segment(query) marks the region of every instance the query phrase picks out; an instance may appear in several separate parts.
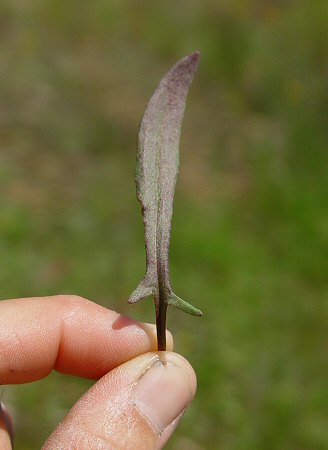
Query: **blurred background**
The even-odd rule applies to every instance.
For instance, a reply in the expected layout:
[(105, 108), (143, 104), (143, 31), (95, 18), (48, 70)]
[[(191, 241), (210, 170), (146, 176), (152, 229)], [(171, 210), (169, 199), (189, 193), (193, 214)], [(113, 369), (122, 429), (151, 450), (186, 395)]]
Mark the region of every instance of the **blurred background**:
[[(135, 196), (134, 173), (137, 130), (145, 105), (161, 77), (177, 59), (197, 49), (201, 51), (201, 62), (189, 94), (181, 141), (181, 168), (177, 186), (170, 258), (174, 291), (204, 311), (203, 318), (194, 318), (176, 310), (169, 310), (168, 326), (175, 336), (176, 350), (186, 356), (197, 370), (199, 384), (198, 395), (167, 448), (195, 450), (323, 450), (328, 448), (328, 295), (328, 185), (327, 181), (328, 41), (328, 10), (326, 1), (286, 0), (184, 0), (176, 1), (126, 0), (1, 0), (0, 7), (0, 245), (1, 255), (0, 298), (75, 293), (140, 320), (154, 322), (153, 304), (148, 300), (129, 307), (125, 301), (144, 273), (144, 243), (140, 208)], [(63, 415), (92, 382), (55, 373), (41, 382), (5, 388), (4, 399), (13, 413), (16, 422), (17, 450), (38, 449)]]

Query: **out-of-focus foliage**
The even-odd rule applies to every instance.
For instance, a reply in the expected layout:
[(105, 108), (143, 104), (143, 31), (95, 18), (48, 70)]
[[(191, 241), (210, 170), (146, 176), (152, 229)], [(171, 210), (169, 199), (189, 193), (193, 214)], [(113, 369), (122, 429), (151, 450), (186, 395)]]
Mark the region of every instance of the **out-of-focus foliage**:
[[(269, 450), (324, 450), (328, 448), (328, 349), (327, 331), (328, 309), (328, 185), (327, 181), (328, 41), (328, 10), (326, 1), (210, 0), (153, 1), (149, 0), (78, 0), (3, 0), (0, 5), (0, 239), (1, 259), (0, 286), (1, 298), (69, 293), (79, 294), (142, 320), (153, 321), (153, 308), (150, 301), (131, 307), (124, 302), (145, 269), (141, 215), (135, 197), (134, 168), (137, 127), (146, 102), (161, 76), (178, 58), (196, 49), (202, 51), (201, 63), (188, 100), (181, 145), (181, 167), (176, 196), (171, 253), (172, 282), (178, 293), (204, 311), (201, 320), (170, 310), (168, 325), (175, 335), (176, 349), (187, 357), (195, 367), (199, 382), (198, 395), (168, 447), (172, 449)], [(91, 382), (54, 374), (44, 381), (5, 389), (4, 398), (15, 415), (18, 450), (37, 449), (53, 427)]]

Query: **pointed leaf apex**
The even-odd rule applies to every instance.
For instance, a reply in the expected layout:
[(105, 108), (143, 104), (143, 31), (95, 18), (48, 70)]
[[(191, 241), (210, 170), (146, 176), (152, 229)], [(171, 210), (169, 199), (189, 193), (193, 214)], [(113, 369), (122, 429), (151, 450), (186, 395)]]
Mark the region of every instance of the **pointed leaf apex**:
[(192, 305), (183, 300), (177, 296), (172, 292), (168, 300), (168, 304), (171, 306), (181, 310), (192, 315), (198, 316), (202, 316), (202, 312), (198, 309), (196, 308)]
[(194, 51), (196, 52), (191, 53), (189, 56), (190, 59), (196, 62), (198, 62), (198, 61), (200, 57), (200, 52), (198, 51)]
[(140, 300), (151, 295), (152, 293), (152, 287), (149, 286), (144, 284), (144, 283), (143, 279), (138, 286), (133, 292), (130, 296), (128, 300), (128, 303), (133, 304), (131, 303), (135, 303)]

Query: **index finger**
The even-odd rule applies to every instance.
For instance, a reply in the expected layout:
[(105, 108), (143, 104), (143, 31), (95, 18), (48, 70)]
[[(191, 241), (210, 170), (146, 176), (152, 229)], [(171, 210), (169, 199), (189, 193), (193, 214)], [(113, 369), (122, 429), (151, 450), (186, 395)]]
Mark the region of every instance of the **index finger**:
[[(60, 295), (59, 296), (6, 300), (0, 302), (0, 384), (11, 384), (29, 382), (44, 378), (54, 369), (60, 372), (94, 379), (98, 379), (113, 368), (143, 353), (156, 350), (156, 336), (154, 326), (135, 321), (78, 296)], [(172, 337), (168, 335), (168, 347), (172, 349)]]

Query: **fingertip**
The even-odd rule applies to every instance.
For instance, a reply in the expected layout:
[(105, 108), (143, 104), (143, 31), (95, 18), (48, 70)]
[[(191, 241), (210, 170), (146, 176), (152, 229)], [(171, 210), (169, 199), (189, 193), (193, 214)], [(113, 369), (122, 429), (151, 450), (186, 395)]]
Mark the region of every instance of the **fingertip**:
[(138, 381), (133, 397), (136, 407), (139, 411), (153, 426), (155, 430), (158, 430), (160, 437), (168, 429), (179, 421), (183, 412), (194, 397), (196, 390), (196, 376), (193, 369), (187, 360), (178, 354), (170, 352), (157, 352), (158, 358), (147, 370)]
[(159, 352), (165, 354), (165, 360), (170, 363), (174, 365), (182, 370), (186, 377), (188, 381), (192, 397), (194, 396), (197, 388), (197, 379), (196, 374), (192, 366), (186, 358), (179, 354), (171, 351), (164, 352)]
[(167, 351), (173, 352), (174, 346), (174, 341), (172, 333), (168, 330), (166, 330), (166, 335)]
[(0, 406), (0, 446), (1, 450), (10, 450), (12, 449), (14, 434), (13, 426), (13, 422), (10, 414), (6, 406), (1, 401)]
[(44, 450), (57, 450), (79, 444), (78, 448), (82, 450), (92, 448), (122, 448), (127, 449), (143, 448), (147, 449), (162, 448), (162, 443), (166, 441), (172, 433), (181, 418), (183, 413), (194, 396), (196, 389), (196, 376), (193, 369), (187, 360), (180, 355), (169, 352), (152, 352), (143, 354), (121, 365), (104, 376), (81, 398), (64, 419), (44, 446)]
[[(149, 323), (138, 323), (140, 328), (141, 326), (146, 333), (147, 334), (150, 341), (150, 347), (152, 351), (156, 351), (157, 347), (157, 338), (156, 325)], [(168, 330), (166, 330), (166, 343), (167, 351), (172, 352), (174, 347), (174, 341), (172, 333)]]

